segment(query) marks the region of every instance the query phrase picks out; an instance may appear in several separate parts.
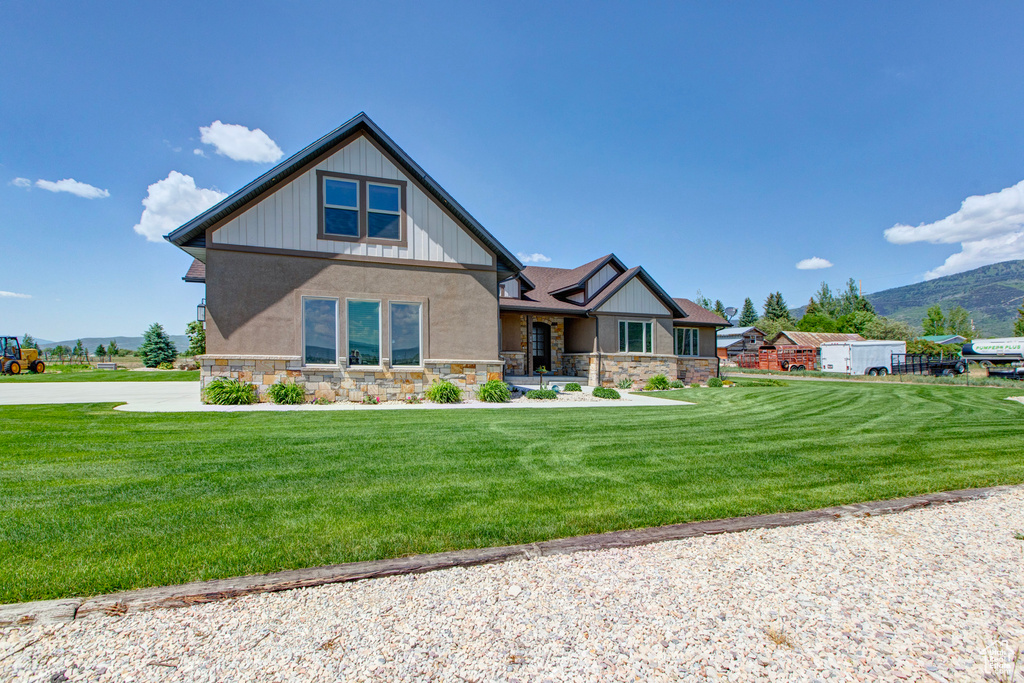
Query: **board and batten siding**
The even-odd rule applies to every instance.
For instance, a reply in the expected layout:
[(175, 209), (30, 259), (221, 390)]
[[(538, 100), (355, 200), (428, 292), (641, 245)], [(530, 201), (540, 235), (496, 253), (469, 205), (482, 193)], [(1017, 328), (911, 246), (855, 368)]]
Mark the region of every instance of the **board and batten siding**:
[(634, 277), (603, 304), (597, 311), (608, 313), (620, 313), (658, 315), (669, 315), (671, 311), (651, 291), (639, 278)]
[(618, 275), (618, 271), (610, 264), (607, 264), (602, 268), (586, 282), (586, 300), (588, 301), (606, 284), (611, 280)]
[[(306, 172), (262, 199), (258, 203), (214, 231), (212, 237), (212, 243), (338, 254), (492, 266), (495, 258), (393, 163), (364, 137), (360, 136)], [(407, 181), (407, 246), (397, 246), (317, 239), (318, 211), (316, 174), (318, 170)]]

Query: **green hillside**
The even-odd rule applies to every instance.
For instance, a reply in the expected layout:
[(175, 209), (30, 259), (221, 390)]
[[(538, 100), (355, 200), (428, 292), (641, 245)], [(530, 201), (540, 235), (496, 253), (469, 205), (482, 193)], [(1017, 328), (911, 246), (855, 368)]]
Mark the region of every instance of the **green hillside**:
[(919, 329), (928, 307), (939, 303), (945, 311), (958, 304), (969, 312), (981, 336), (988, 337), (1011, 336), (1018, 308), (1024, 301), (1024, 260), (1003, 262), (948, 276), (865, 295), (879, 314), (907, 322)]

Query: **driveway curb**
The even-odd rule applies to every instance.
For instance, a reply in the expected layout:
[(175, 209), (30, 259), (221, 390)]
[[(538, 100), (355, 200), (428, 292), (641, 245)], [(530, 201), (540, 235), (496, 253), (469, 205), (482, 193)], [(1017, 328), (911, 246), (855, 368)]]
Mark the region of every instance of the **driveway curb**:
[(36, 623), (70, 622), (96, 615), (116, 616), (140, 610), (185, 606), (234, 598), (254, 593), (272, 592), (405, 574), (420, 573), (456, 567), (465, 567), (583, 551), (633, 547), (672, 540), (759, 529), (802, 525), (853, 517), (864, 517), (897, 513), (916, 508), (974, 500), (1019, 488), (1024, 485), (1007, 485), (927, 494), (902, 498), (837, 506), (799, 512), (779, 513), (694, 522), (648, 528), (601, 533), (512, 546), (461, 550), (391, 559), (349, 563), (161, 587), (148, 588), (86, 598), (74, 598), (0, 605), (0, 626)]

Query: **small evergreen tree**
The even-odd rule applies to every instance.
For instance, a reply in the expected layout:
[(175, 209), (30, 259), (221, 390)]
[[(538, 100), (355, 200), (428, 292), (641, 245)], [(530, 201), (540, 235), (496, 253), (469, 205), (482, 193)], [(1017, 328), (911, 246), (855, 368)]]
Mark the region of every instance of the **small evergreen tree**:
[(173, 362), (177, 355), (176, 348), (163, 328), (159, 323), (153, 323), (144, 334), (143, 342), (137, 351), (142, 357), (144, 366), (152, 368), (166, 362)]
[(928, 308), (926, 315), (922, 322), (925, 336), (942, 335), (946, 333), (945, 320), (940, 304), (936, 304)]
[(1024, 305), (1018, 308), (1018, 315), (1017, 319), (1014, 324), (1014, 336), (1024, 337)]
[(829, 286), (826, 282), (822, 281), (816, 296), (812, 298), (820, 309), (823, 314), (833, 318), (838, 317), (840, 308), (839, 301), (833, 294)]
[(95, 354), (98, 358), (103, 359), (106, 355), (106, 349), (102, 343), (95, 348)]
[(713, 312), (723, 318), (727, 318), (724, 305), (720, 300), (715, 300), (713, 310)]
[(778, 321), (784, 325), (794, 326), (795, 322), (792, 318), (787, 305), (780, 291), (768, 295), (765, 303), (764, 318)]
[(80, 359), (84, 357), (87, 359), (87, 354), (81, 339), (78, 339), (71, 353), (74, 358)]
[(756, 323), (758, 316), (751, 298), (747, 297), (744, 302), (744, 304), (738, 321), (740, 326), (752, 326)]
[(205, 330), (202, 322), (196, 321), (192, 321), (187, 325), (186, 332), (190, 342), (189, 348), (186, 353), (191, 356), (196, 356), (205, 354)]

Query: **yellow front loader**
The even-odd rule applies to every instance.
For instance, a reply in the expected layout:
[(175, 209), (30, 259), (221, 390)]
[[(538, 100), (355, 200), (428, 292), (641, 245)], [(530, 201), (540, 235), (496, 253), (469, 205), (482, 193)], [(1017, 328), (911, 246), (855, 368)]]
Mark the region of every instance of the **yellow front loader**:
[(19, 374), (26, 369), (34, 373), (45, 373), (45, 364), (39, 358), (39, 352), (35, 349), (23, 349), (17, 337), (13, 336), (0, 336), (0, 368), (3, 374)]

